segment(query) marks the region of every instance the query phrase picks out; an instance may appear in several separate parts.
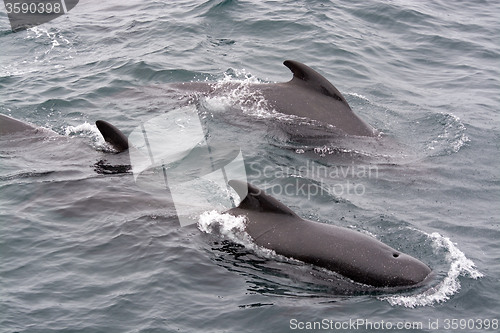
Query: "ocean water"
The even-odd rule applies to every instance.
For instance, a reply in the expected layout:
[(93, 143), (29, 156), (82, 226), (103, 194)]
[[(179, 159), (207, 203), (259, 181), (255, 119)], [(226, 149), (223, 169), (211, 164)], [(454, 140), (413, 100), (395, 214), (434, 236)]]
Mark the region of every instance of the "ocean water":
[[(60, 136), (12, 136), (0, 138), (0, 332), (152, 332), (433, 331), (497, 332), (500, 315), (500, 226), (500, 126), (500, 5), (493, 1), (421, 1), (361, 2), (339, 1), (83, 1), (59, 19), (25, 31), (12, 34), (5, 9), (0, 10), (0, 112), (55, 132)], [(428, 285), (404, 291), (370, 290), (311, 266), (282, 257), (255, 246), (241, 231), (241, 221), (219, 211), (192, 209), (197, 224), (180, 227), (170, 193), (136, 184), (127, 154), (115, 154), (98, 133), (94, 123), (98, 119), (109, 121), (128, 135), (142, 123), (186, 106), (195, 107), (211, 136), (233, 142), (243, 150), (248, 179), (305, 218), (358, 230), (427, 263), (436, 275)], [(249, 83), (288, 82), (292, 73), (281, 63), (288, 59), (300, 61), (317, 70), (339, 89), (357, 114), (384, 134), (376, 139), (350, 137), (338, 139), (318, 134), (328, 130), (309, 120), (286, 117), (266, 108), (266, 102), (246, 89)], [(194, 81), (230, 83), (239, 87), (222, 96), (199, 97), (171, 90), (167, 84)], [(319, 191), (281, 191), (288, 185)], [(212, 191), (211, 201), (227, 195), (223, 189)]]

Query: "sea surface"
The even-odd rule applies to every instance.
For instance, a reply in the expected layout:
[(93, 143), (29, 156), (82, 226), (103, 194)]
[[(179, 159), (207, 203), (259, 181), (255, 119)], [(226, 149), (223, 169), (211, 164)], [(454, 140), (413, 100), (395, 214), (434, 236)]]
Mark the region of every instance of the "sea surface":
[[(52, 131), (59, 135), (15, 135), (0, 137), (0, 332), (298, 332), (438, 331), (499, 332), (500, 309), (500, 4), (496, 1), (205, 1), (82, 1), (64, 16), (26, 31), (12, 33), (5, 9), (0, 7), (0, 113)], [(436, 275), (427, 285), (407, 290), (372, 290), (312, 266), (282, 257), (254, 245), (241, 231), (241, 221), (223, 214), (230, 191), (222, 188), (208, 188), (212, 209), (192, 208), (191, 215), (198, 223), (181, 227), (170, 192), (138, 184), (127, 154), (116, 154), (100, 135), (94, 123), (98, 118), (112, 123), (127, 135), (152, 118), (193, 107), (207, 131), (207, 138), (224, 138), (242, 149), (248, 180), (270, 194), (304, 218), (358, 230), (427, 263)], [(253, 83), (287, 82), (293, 76), (282, 63), (288, 59), (299, 61), (318, 71), (341, 91), (356, 114), (382, 133), (376, 138), (345, 137), (340, 139), (320, 134), (329, 129), (303, 118), (288, 117), (268, 108), (262, 97), (246, 88)], [(171, 90), (168, 84), (195, 80), (239, 86), (221, 96), (204, 96)]]

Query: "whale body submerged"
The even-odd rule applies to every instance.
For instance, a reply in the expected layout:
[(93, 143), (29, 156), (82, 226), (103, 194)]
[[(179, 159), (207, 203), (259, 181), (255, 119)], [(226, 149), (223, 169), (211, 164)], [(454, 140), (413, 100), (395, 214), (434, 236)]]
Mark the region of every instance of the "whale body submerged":
[(238, 207), (230, 209), (226, 212), (234, 216), (245, 216), (247, 220), (245, 229), (257, 245), (270, 249), (281, 255), (325, 268), (357, 282), (376, 287), (409, 287), (421, 285), (431, 274), (431, 269), (420, 260), (396, 250), (372, 237), (353, 230), (328, 224), (302, 219), (290, 209), (272, 197), (266, 194), (256, 187), (243, 181), (232, 180), (228, 182), (243, 199)]
[[(264, 193), (253, 185), (237, 180), (230, 180), (229, 185), (234, 188), (242, 200), (238, 207), (230, 209), (227, 213), (236, 216), (244, 215), (247, 220), (245, 229), (257, 245), (273, 250), (278, 254), (318, 266), (340, 274), (356, 282), (376, 287), (411, 287), (420, 285), (430, 277), (432, 271), (428, 266), (417, 259), (394, 249), (383, 243), (369, 236), (353, 230), (328, 224), (315, 222), (301, 218), (290, 209), (272, 197)], [(0, 115), (0, 135), (6, 135), (18, 133), (29, 136), (57, 136), (56, 133), (35, 127), (4, 115)], [(112, 125), (103, 121), (99, 121), (97, 126), (110, 143), (119, 151), (126, 151), (129, 146), (125, 136)]]

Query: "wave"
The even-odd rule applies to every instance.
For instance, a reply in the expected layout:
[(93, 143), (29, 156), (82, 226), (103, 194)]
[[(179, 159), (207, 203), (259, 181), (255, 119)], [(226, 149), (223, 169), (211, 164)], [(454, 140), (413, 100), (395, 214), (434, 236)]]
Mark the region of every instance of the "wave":
[(106, 143), (103, 137), (100, 133), (96, 125), (87, 123), (86, 120), (84, 123), (79, 125), (73, 126), (69, 126), (65, 127), (64, 131), (65, 135), (69, 137), (78, 136), (88, 138), (91, 140), (91, 145), (94, 149), (102, 151), (111, 152), (116, 151), (107, 143)]
[(407, 296), (401, 295), (383, 297), (379, 298), (388, 302), (394, 306), (402, 306), (410, 308), (421, 306), (431, 306), (436, 303), (441, 303), (449, 300), (451, 296), (457, 293), (462, 288), (458, 277), (462, 276), (477, 279), (483, 277), (483, 274), (476, 269), (474, 262), (467, 258), (449, 238), (443, 236), (436, 232), (430, 234), (424, 233), (432, 240), (432, 244), (436, 251), (443, 250), (447, 252), (446, 259), (450, 265), (447, 275), (439, 284), (419, 294)]
[[(476, 269), (474, 262), (467, 258), (449, 238), (443, 236), (436, 232), (429, 234), (419, 230), (411, 228), (414, 230), (422, 233), (431, 239), (435, 252), (438, 253), (442, 251), (446, 253), (445, 259), (450, 265), (447, 275), (443, 280), (436, 285), (416, 295), (405, 295), (379, 296), (378, 299), (385, 301), (394, 306), (401, 306), (411, 308), (422, 306), (431, 306), (436, 303), (446, 302), (450, 297), (458, 292), (461, 288), (459, 277), (463, 276), (475, 279), (483, 277), (483, 274)], [(252, 240), (245, 230), (245, 225), (246, 219), (242, 216), (236, 217), (228, 214), (224, 214), (214, 211), (202, 213), (199, 218), (198, 225), (198, 229), (205, 233), (218, 235), (224, 240), (228, 240), (244, 246), (256, 252), (256, 254), (267, 258), (286, 262), (291, 260), (275, 253), (274, 251), (257, 246)]]
[(436, 150), (438, 154), (443, 153), (448, 155), (453, 153), (457, 153), (462, 147), (471, 141), (471, 140), (466, 133), (467, 129), (459, 117), (451, 113), (441, 113), (433, 117), (435, 122), (440, 125), (439, 129), (441, 132), (431, 142), (427, 143), (427, 150)]

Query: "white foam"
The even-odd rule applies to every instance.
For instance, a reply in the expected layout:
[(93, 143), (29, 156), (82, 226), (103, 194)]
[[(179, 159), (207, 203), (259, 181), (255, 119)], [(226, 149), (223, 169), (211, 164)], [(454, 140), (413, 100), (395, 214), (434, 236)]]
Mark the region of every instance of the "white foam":
[(219, 112), (223, 112), (229, 107), (238, 107), (243, 113), (257, 118), (266, 119), (276, 119), (281, 121), (285, 121), (303, 124), (310, 124), (314, 122), (308, 118), (284, 114), (277, 111), (272, 107), (258, 89), (254, 89), (256, 84), (265, 84), (256, 78), (245, 72), (244, 70), (240, 71), (233, 70), (234, 75), (225, 73), (223, 78), (217, 82), (214, 86), (216, 93), (211, 96), (204, 99), (203, 103), (208, 110)]
[(99, 134), (99, 132), (97, 128), (97, 126), (87, 123), (89, 122), (84, 122), (83, 124), (75, 126), (67, 126), (65, 129), (65, 134), (68, 136), (75, 134), (83, 135), (85, 133), (90, 133)]
[(250, 89), (250, 86), (261, 83), (255, 78), (243, 71), (235, 74), (238, 76), (243, 76), (243, 78), (236, 78), (229, 74), (224, 73), (224, 78), (220, 80), (214, 85), (214, 89), (220, 92), (204, 99), (205, 104), (208, 109), (216, 112), (225, 110), (228, 107), (232, 107), (237, 106), (246, 114), (263, 118), (268, 118), (273, 116), (274, 112), (269, 106), (266, 99), (264, 97), (257, 89)]
[(356, 93), (347, 93), (347, 95), (353, 96), (358, 98), (361, 99), (362, 99), (369, 102), (369, 100), (366, 96)]
[(404, 296), (400, 295), (380, 298), (389, 302), (393, 306), (397, 305), (412, 308), (420, 306), (431, 306), (436, 303), (444, 302), (459, 291), (461, 287), (459, 279), (460, 276), (468, 277), (474, 279), (483, 277), (483, 274), (476, 269), (474, 263), (464, 255), (450, 239), (436, 232), (429, 235), (425, 233), (432, 241), (432, 245), (436, 250), (443, 249), (447, 251), (446, 260), (451, 264), (446, 277), (437, 285), (419, 294), (410, 296)]
[(198, 228), (203, 232), (211, 234), (218, 233), (223, 237), (235, 242), (246, 246), (252, 243), (250, 236), (246, 233), (245, 228), (246, 218), (243, 216), (236, 217), (229, 214), (220, 213), (215, 210), (208, 211), (201, 214), (198, 221)]
[[(462, 276), (477, 279), (484, 275), (476, 269), (474, 263), (463, 254), (451, 240), (437, 233), (428, 234), (424, 233), (432, 240), (432, 245), (436, 251), (443, 250), (447, 252), (446, 259), (450, 264), (447, 276), (439, 283), (435, 286), (424, 291), (416, 295), (398, 295), (378, 298), (387, 301), (394, 306), (402, 306), (412, 308), (420, 306), (431, 306), (436, 303), (444, 302), (459, 291), (461, 287), (459, 277)], [(243, 216), (236, 217), (232, 215), (213, 211), (205, 212), (199, 216), (198, 227), (203, 233), (216, 234), (223, 238), (242, 245), (255, 251), (258, 255), (282, 261), (291, 261), (289, 259), (277, 254), (273, 251), (259, 246), (255, 244), (250, 236), (245, 230), (246, 218)]]
[(277, 259), (281, 257), (277, 255), (274, 251), (261, 247), (254, 243), (250, 235), (245, 231), (245, 227), (247, 220), (245, 216), (235, 216), (225, 213), (220, 213), (214, 210), (202, 213), (199, 217), (198, 224), (199, 230), (206, 233), (219, 235), (223, 238), (242, 245), (255, 251), (259, 255), (269, 258), (270, 257)]
[(108, 145), (105, 141), (98, 129), (96, 125), (90, 124), (87, 122), (83, 122), (85, 123), (75, 126), (67, 126), (65, 129), (65, 136), (73, 136), (90, 137), (92, 141), (92, 145), (97, 149), (104, 149), (108, 150), (112, 148)]
[[(70, 44), (70, 42), (60, 34), (54, 33), (49, 32), (48, 30), (43, 27), (39, 26), (35, 26), (27, 29), (28, 32), (32, 32), (36, 33), (34, 38), (41, 38), (39, 37), (46, 36), (49, 40), (50, 38), (51, 47), (45, 51), (45, 54), (49, 54), (55, 47), (60, 46), (60, 44), (57, 39), (59, 38), (67, 44)], [(26, 38), (29, 39), (33, 38), (29, 33), (28, 33)]]

